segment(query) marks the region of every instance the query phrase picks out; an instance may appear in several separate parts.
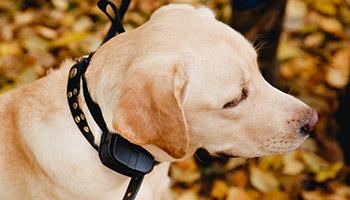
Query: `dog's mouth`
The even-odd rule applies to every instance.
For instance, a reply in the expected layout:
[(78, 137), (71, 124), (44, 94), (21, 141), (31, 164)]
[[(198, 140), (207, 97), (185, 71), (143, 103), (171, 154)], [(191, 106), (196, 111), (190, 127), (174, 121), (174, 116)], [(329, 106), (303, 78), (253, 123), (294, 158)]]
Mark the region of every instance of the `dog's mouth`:
[(231, 158), (235, 158), (239, 157), (225, 152), (219, 152), (215, 154), (217, 155), (215, 156), (217, 156), (221, 158), (227, 158), (227, 159)]
[(205, 149), (204, 148), (200, 148), (199, 150), (198, 148), (195, 154), (196, 158), (202, 162), (203, 163), (211, 163), (216, 160), (219, 161), (226, 161), (231, 158), (235, 158), (239, 157), (225, 152), (219, 152), (212, 154)]

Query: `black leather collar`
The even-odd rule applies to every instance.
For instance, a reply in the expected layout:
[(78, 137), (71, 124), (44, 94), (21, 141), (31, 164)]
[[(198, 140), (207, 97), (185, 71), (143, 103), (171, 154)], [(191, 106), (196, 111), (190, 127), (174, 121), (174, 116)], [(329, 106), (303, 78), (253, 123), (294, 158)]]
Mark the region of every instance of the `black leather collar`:
[[(154, 161), (154, 157), (141, 147), (131, 143), (117, 133), (110, 133), (103, 118), (101, 110), (98, 104), (93, 101), (89, 92), (86, 80), (84, 74), (86, 71), (94, 52), (87, 57), (83, 58), (70, 68), (67, 87), (67, 97), (70, 110), (75, 123), (83, 135), (88, 141), (98, 152), (102, 163), (107, 167), (112, 170), (127, 176), (131, 177), (131, 179), (125, 194), (123, 200), (134, 200), (141, 185), (145, 174), (149, 173), (158, 162)], [(89, 126), (86, 117), (79, 104), (79, 95), (81, 90), (80, 86), (82, 83), (83, 89), (84, 99), (89, 110), (95, 121), (102, 131), (101, 142), (99, 146), (95, 143), (95, 139)]]
[(93, 134), (92, 133), (87, 121), (84, 113), (81, 108), (80, 108), (78, 99), (80, 92), (80, 86), (82, 77), (84, 77), (83, 79), (85, 80), (84, 74), (87, 69), (87, 67), (93, 54), (93, 53), (86, 58), (84, 58), (78, 62), (70, 69), (67, 87), (67, 95), (69, 107), (75, 123), (88, 141), (97, 151), (98, 147), (96, 143), (95, 145), (95, 139)]
[[(128, 187), (122, 200), (134, 200), (141, 185), (145, 174), (149, 173), (158, 162), (154, 160), (153, 156), (140, 146), (131, 143), (117, 133), (110, 133), (104, 120), (102, 112), (99, 106), (92, 98), (89, 92), (86, 79), (84, 75), (89, 65), (91, 59), (94, 53), (91, 53), (88, 57), (84, 57), (80, 61), (73, 65), (69, 72), (67, 88), (67, 97), (70, 110), (74, 121), (81, 132), (95, 150), (97, 150), (102, 163), (107, 167), (112, 170), (127, 176), (131, 177)], [(107, 0), (99, 0), (98, 6), (107, 16), (111, 20), (112, 25), (104, 39), (102, 44), (106, 42), (117, 34), (125, 31), (121, 23), (121, 21), (128, 7), (130, 0), (122, 0), (121, 11), (111, 2)], [(86, 117), (79, 104), (80, 85), (83, 87), (83, 96), (89, 111), (102, 132), (100, 145), (99, 146), (95, 143), (95, 139), (87, 122)], [(112, 8), (115, 17), (113, 18), (107, 11), (108, 4)]]

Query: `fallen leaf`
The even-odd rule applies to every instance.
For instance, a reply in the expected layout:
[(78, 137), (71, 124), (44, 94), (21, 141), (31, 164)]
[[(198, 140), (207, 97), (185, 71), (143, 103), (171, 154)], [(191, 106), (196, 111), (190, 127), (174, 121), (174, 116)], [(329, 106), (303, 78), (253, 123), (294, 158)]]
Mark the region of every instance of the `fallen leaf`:
[(258, 164), (259, 168), (264, 169), (262, 170), (267, 170), (271, 169), (276, 170), (281, 169), (283, 165), (283, 157), (280, 155), (274, 155), (270, 156), (264, 156), (259, 159)]
[(327, 162), (315, 154), (310, 152), (303, 152), (305, 153), (301, 154), (301, 157), (303, 161), (307, 167), (307, 171), (308, 170), (313, 173), (317, 173), (318, 172), (322, 169), (320, 168), (327, 167), (329, 164)]
[(260, 200), (289, 200), (289, 199), (288, 195), (280, 191), (272, 191), (274, 192), (269, 192), (265, 194), (264, 195), (262, 199)]
[(336, 19), (332, 18), (323, 17), (320, 22), (320, 28), (324, 30), (326, 32), (333, 34), (337, 36), (341, 36), (343, 33), (343, 28), (342, 24), (338, 21)]
[(263, 192), (269, 192), (273, 191), (278, 190), (279, 186), (279, 183), (277, 178), (271, 173), (267, 171), (259, 169), (259, 168), (253, 165), (250, 168), (250, 181), (252, 185), (260, 191)]
[(323, 182), (329, 179), (331, 179), (335, 178), (338, 173), (343, 166), (344, 165), (343, 162), (337, 162), (327, 167), (322, 168), (316, 173), (315, 180), (318, 182)]
[(305, 2), (300, 0), (289, 0), (287, 4), (286, 11), (286, 17), (284, 22), (284, 26), (287, 30), (292, 31), (298, 30), (298, 29), (304, 25), (304, 20), (307, 10), (307, 6)]
[(345, 75), (342, 70), (335, 68), (330, 67), (328, 68), (327, 69), (325, 78), (328, 84), (332, 87), (340, 89), (345, 87), (348, 84), (349, 80), (349, 73), (345, 73)]
[(56, 31), (48, 27), (42, 26), (37, 26), (36, 29), (37, 32), (42, 36), (48, 39), (53, 39), (57, 37), (57, 35)]
[(300, 47), (300, 45), (298, 41), (288, 40), (290, 41), (286, 41), (282, 43), (281, 42), (278, 48), (278, 59), (282, 62), (286, 60), (302, 56), (304, 52), (303, 51)]
[(69, 4), (67, 0), (51, 0), (51, 1), (56, 8), (60, 10), (67, 10), (69, 6)]
[(14, 14), (14, 18), (16, 25), (21, 26), (22, 26), (32, 23), (35, 19), (35, 13), (32, 11), (26, 11), (24, 12), (17, 12)]
[(228, 196), (227, 196), (226, 200), (252, 200), (252, 199), (249, 195), (243, 188), (235, 187), (231, 187), (228, 192)]
[(324, 33), (320, 32), (316, 32), (316, 33), (311, 34), (306, 37), (304, 41), (304, 45), (309, 48), (313, 48), (321, 46), (324, 40), (325, 40), (325, 36)]
[(69, 32), (65, 33), (52, 42), (51, 41), (51, 46), (56, 47), (62, 46), (66, 46), (66, 45), (74, 43), (78, 43), (86, 38), (89, 34), (85, 32)]
[(223, 199), (227, 194), (229, 190), (229, 188), (224, 181), (220, 180), (216, 180), (213, 185), (211, 192), (210, 191), (210, 196), (213, 198), (219, 199)]
[(336, 7), (333, 3), (333, 2), (318, 0), (319, 1), (314, 1), (314, 5), (315, 9), (321, 13), (328, 15), (335, 15), (337, 11)]
[(180, 195), (177, 199), (178, 200), (198, 200), (198, 196), (194, 191), (190, 190), (188, 191), (187, 191)]
[(186, 183), (192, 183), (196, 181), (200, 178), (200, 173), (197, 167), (193, 158), (182, 162), (179, 162), (172, 166), (170, 170), (171, 174), (171, 177), (175, 180), (179, 182)]
[(21, 50), (19, 44), (16, 42), (8, 42), (4, 43), (0, 43), (0, 56), (17, 55), (21, 53)]
[(246, 159), (242, 158), (230, 158), (232, 159), (228, 159), (230, 160), (226, 163), (225, 168), (227, 171), (232, 170), (236, 168), (245, 164), (246, 163)]
[(327, 200), (324, 194), (321, 194), (321, 192), (317, 190), (318, 191), (302, 191), (301, 195), (303, 199), (304, 200)]
[(233, 185), (237, 186), (238, 187), (245, 187), (248, 183), (248, 177), (245, 171), (243, 170), (235, 170), (233, 174), (230, 179), (232, 180)]
[(290, 175), (296, 175), (301, 173), (305, 168), (303, 163), (296, 158), (296, 151), (291, 151), (293, 152), (288, 153), (283, 156), (283, 171), (282, 169), (283, 174)]
[(89, 17), (85, 16), (83, 16), (76, 19), (75, 24), (74, 22), (72, 29), (73, 27), (73, 32), (85, 32), (89, 30), (93, 26), (93, 22), (92, 21)]
[(38, 51), (46, 51), (48, 50), (50, 45), (48, 41), (40, 37), (33, 35), (35, 36), (33, 36), (26, 38), (25, 39), (23, 44), (25, 48), (29, 51), (35, 52)]

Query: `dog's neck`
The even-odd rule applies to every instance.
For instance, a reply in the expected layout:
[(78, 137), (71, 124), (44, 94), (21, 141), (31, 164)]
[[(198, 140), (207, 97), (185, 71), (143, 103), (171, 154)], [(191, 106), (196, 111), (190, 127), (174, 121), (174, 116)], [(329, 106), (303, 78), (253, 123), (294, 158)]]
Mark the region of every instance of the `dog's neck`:
[[(27, 147), (34, 157), (37, 164), (55, 186), (60, 188), (60, 190), (70, 194), (77, 199), (103, 199), (110, 194), (123, 194), (128, 184), (129, 178), (114, 172), (103, 166), (99, 159), (98, 154), (94, 148), (90, 145), (76, 126), (70, 113), (66, 96), (66, 91), (69, 69), (75, 63), (67, 60), (59, 70), (54, 71), (46, 77), (39, 80), (30, 85), (22, 87), (23, 92), (31, 93), (35, 92), (35, 95), (27, 99), (23, 99), (23, 105), (31, 106), (31, 110), (21, 112), (25, 114), (30, 113), (29, 119), (24, 115), (20, 121), (29, 121), (21, 125), (21, 135)], [(100, 131), (88, 111), (86, 105), (81, 101), (81, 107), (86, 114), (87, 120), (98, 141), (100, 137)], [(97, 95), (92, 92), (93, 98)], [(111, 200), (117, 197), (110, 196)], [(25, 106), (18, 108), (24, 110)], [(103, 107), (106, 111), (109, 108)], [(106, 120), (110, 119), (106, 116)]]

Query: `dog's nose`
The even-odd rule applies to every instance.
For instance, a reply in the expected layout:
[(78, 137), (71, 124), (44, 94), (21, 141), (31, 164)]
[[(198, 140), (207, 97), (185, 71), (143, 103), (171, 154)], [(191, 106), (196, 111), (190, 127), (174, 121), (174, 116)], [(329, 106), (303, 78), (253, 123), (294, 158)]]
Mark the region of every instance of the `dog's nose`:
[(314, 110), (312, 110), (311, 113), (306, 122), (301, 128), (301, 133), (305, 135), (309, 135), (315, 128), (318, 121), (318, 115), (316, 111)]

